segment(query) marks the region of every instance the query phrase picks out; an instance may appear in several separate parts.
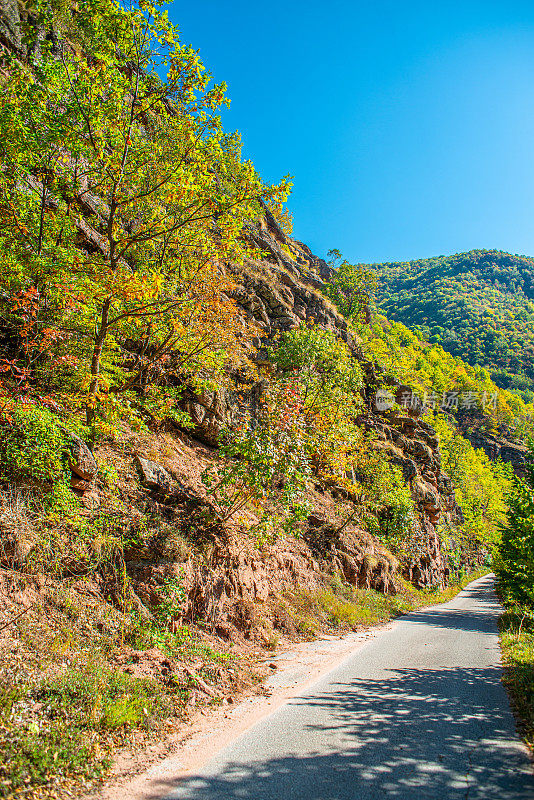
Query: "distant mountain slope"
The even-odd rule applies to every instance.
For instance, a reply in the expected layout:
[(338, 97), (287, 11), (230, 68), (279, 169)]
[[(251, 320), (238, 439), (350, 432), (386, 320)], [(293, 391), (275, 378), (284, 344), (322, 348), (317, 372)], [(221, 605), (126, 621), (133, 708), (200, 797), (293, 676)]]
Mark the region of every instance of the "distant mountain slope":
[(377, 301), (379, 306), (389, 318), (420, 330), (432, 342), (439, 342), (449, 353), (461, 357), (472, 365), (488, 366), (497, 385), (519, 391), (531, 402), (534, 398), (534, 258), (515, 255), (495, 250), (475, 250), (465, 253), (407, 262), (374, 264), (379, 279)]

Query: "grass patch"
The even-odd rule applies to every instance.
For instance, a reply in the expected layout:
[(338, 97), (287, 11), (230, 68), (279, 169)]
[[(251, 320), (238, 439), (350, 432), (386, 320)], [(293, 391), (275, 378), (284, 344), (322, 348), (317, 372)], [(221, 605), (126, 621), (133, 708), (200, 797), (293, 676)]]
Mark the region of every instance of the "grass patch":
[(195, 676), (211, 685), (224, 681), (232, 685), (238, 669), (227, 669), (238, 657), (218, 651), (200, 633), (183, 626), (173, 633), (160, 628), (152, 621), (143, 622), (98, 601), (91, 605), (88, 596), (55, 584), (46, 596), (20, 621), (10, 648), (0, 647), (0, 795), (1, 799), (55, 797), (65, 789), (92, 785), (105, 776), (112, 762), (115, 751), (122, 746), (135, 749), (172, 731), (187, 715), (190, 700), (199, 704), (217, 702), (214, 698), (199, 692)]
[(385, 622), (400, 615), (424, 606), (446, 602), (452, 599), (470, 582), (488, 573), (486, 568), (466, 576), (460, 581), (442, 591), (438, 590), (417, 590), (406, 581), (402, 581), (400, 591), (395, 595), (386, 595), (371, 589), (356, 589), (336, 576), (332, 579), (330, 587), (314, 594), (304, 593), (295, 593), (287, 597), (285, 602), (279, 609), (279, 615), (282, 619), (281, 628), (287, 632), (310, 638), (317, 635), (325, 628), (338, 631), (356, 630)]
[(178, 626), (175, 633), (161, 627), (156, 623), (148, 623), (136, 617), (132, 617), (133, 621), (131, 626), (125, 633), (125, 642), (131, 646), (141, 650), (155, 647), (170, 657), (182, 660), (201, 659), (202, 661), (223, 664), (235, 660), (236, 656), (230, 653), (213, 648), (210, 644), (199, 639), (198, 635), (187, 625)]
[(320, 609), (327, 615), (328, 621), (332, 626), (343, 629), (354, 629), (359, 627), (372, 625), (384, 622), (410, 609), (410, 605), (402, 595), (388, 596), (382, 594), (371, 589), (354, 589), (348, 586), (342, 587), (335, 586), (332, 590), (323, 591), (317, 597), (317, 603)]
[(141, 729), (147, 733), (158, 730), (166, 719), (180, 714), (188, 697), (188, 688), (171, 679), (164, 685), (158, 680), (131, 676), (101, 660), (90, 659), (80, 668), (68, 668), (57, 675), (49, 675), (37, 682), (28, 681), (17, 683), (4, 678), (0, 696), (0, 798), (18, 797), (22, 790), (28, 797), (36, 789), (63, 787), (77, 783), (91, 782), (103, 776), (110, 766), (113, 750), (127, 741), (131, 731)]
[(410, 610), (423, 606), (447, 602), (452, 599), (464, 588), (470, 583), (477, 579), (489, 574), (489, 569), (485, 567), (463, 576), (444, 589), (428, 589), (420, 590), (416, 589), (406, 581), (402, 581), (402, 593), (410, 604)]
[(176, 712), (184, 697), (181, 687), (177, 686), (172, 692), (152, 680), (137, 679), (97, 662), (88, 662), (81, 670), (71, 669), (56, 677), (48, 678), (36, 684), (5, 685), (0, 696), (0, 752), (2, 756), (0, 770), (0, 798), (11, 798), (23, 790), (27, 793), (35, 787), (50, 787), (75, 781), (91, 781), (102, 776), (109, 767), (114, 746), (124, 741), (127, 731), (142, 726), (148, 729), (165, 716)]
[(532, 616), (525, 617), (520, 613), (508, 609), (500, 618), (501, 645), (504, 667), (504, 673), (503, 680), (509, 691), (513, 707), (518, 718), (520, 731), (525, 740), (530, 747), (534, 749), (534, 620)]

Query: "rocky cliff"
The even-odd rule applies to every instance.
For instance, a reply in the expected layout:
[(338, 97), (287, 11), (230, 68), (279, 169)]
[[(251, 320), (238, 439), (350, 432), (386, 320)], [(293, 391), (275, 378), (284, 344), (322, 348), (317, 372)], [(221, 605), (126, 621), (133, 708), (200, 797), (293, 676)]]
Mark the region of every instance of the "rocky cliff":
[[(365, 357), (356, 337), (351, 333), (346, 320), (323, 293), (331, 273), (330, 267), (303, 244), (286, 236), (267, 209), (265, 216), (257, 225), (248, 227), (247, 234), (258, 255), (241, 266), (228, 265), (239, 284), (235, 299), (247, 315), (253, 318), (263, 331), (265, 339), (272, 338), (278, 331), (290, 329), (310, 321), (333, 332), (348, 345), (353, 357), (358, 359), (364, 374), (363, 396), (365, 409), (358, 422), (371, 434), (377, 448), (391, 461), (401, 467), (405, 480), (409, 483), (418, 512), (420, 533), (417, 549), (404, 568), (405, 576), (419, 587), (442, 585), (447, 582), (448, 570), (437, 525), (452, 525), (462, 521), (462, 513), (456, 502), (452, 482), (442, 470), (437, 436), (432, 427), (418, 418), (419, 412), (416, 408), (408, 414), (378, 411), (374, 403), (375, 394), (382, 381), (376, 366)], [(186, 407), (195, 424), (195, 436), (209, 445), (215, 445), (221, 425), (231, 423), (241, 410), (237, 396), (223, 390), (203, 397), (188, 396)], [(398, 394), (409, 388), (389, 383), (388, 387)], [(254, 393), (261, 391), (261, 387), (253, 387), (251, 400), (252, 406)]]
[[(254, 320), (260, 332), (256, 344), (261, 362), (263, 345), (281, 331), (289, 330), (309, 321), (332, 332), (347, 344), (353, 358), (357, 359), (364, 373), (362, 426), (370, 433), (378, 450), (401, 467), (416, 504), (420, 534), (417, 548), (404, 566), (405, 575), (418, 586), (431, 586), (446, 583), (447, 571), (437, 525), (461, 519), (449, 478), (442, 472), (437, 436), (430, 426), (418, 419), (417, 409), (405, 415), (378, 411), (373, 401), (382, 379), (375, 365), (366, 358), (347, 321), (324, 294), (326, 282), (332, 276), (331, 268), (304, 244), (287, 236), (266, 206), (257, 224), (250, 224), (243, 230), (252, 252), (242, 265), (226, 264), (226, 268), (235, 280), (234, 298), (247, 318)], [(346, 527), (341, 536), (337, 532), (341, 524), (336, 519), (336, 498), (350, 502), (350, 495), (329, 490), (326, 505), (317, 495), (315, 520), (301, 532), (303, 545), (291, 545), (291, 557), (279, 546), (262, 556), (252, 547), (235, 551), (227, 530), (218, 530), (209, 564), (204, 571), (197, 565), (196, 578), (189, 576), (187, 616), (197, 607), (210, 617), (222, 617), (223, 597), (262, 598), (269, 583), (276, 584), (272, 574), (281, 575), (279, 588), (302, 585), (304, 573), (312, 583), (317, 579), (318, 553), (355, 585), (370, 586), (393, 592), (396, 561), (361, 528)], [(198, 446), (216, 447), (222, 425), (231, 425), (245, 408), (252, 414), (263, 389), (260, 383), (240, 395), (225, 388), (201, 394), (188, 390), (182, 403), (193, 421), (191, 452)], [(190, 526), (195, 503), (205, 503), (198, 481), (190, 483), (190, 496), (169, 498), (164, 486), (150, 488), (158, 496), (139, 500), (175, 520), (177, 513), (181, 525)], [(0, 0), (0, 43), (23, 56), (39, 45), (39, 37), (46, 34), (35, 27), (35, 44), (31, 45), (21, 37), (21, 6), (11, 0)], [(98, 199), (85, 191), (83, 197), (73, 198), (82, 212), (76, 222), (81, 246), (91, 250), (105, 247), (99, 231)], [(90, 504), (99, 505), (94, 483), (76, 474), (71, 488)], [(132, 559), (132, 575), (143, 575), (142, 568)], [(150, 591), (142, 589), (143, 579), (137, 576), (140, 594), (150, 598)], [(57, 200), (50, 192), (46, 203), (52, 211)], [(318, 549), (316, 544), (319, 540), (329, 545)], [(154, 557), (164, 558), (156, 546)], [(154, 558), (149, 566), (153, 575), (155, 563)], [(34, 187), (40, 189), (37, 176)], [(187, 480), (187, 469), (181, 479)]]
[(494, 461), (498, 459), (505, 463), (510, 464), (515, 474), (520, 477), (524, 477), (528, 456), (528, 449), (525, 444), (518, 440), (506, 426), (499, 426), (498, 430), (489, 433), (486, 429), (484, 418), (479, 414), (465, 413), (458, 415), (458, 424), (463, 436), (470, 441), (473, 447), (483, 450), (490, 459)]

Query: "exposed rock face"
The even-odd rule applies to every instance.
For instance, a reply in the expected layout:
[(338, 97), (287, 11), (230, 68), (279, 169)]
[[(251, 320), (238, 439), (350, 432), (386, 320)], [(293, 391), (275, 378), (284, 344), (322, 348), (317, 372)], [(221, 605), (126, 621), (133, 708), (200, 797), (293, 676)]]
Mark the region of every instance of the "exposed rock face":
[(72, 442), (70, 447), (71, 457), (69, 460), (69, 464), (73, 473), (85, 481), (92, 481), (96, 476), (98, 469), (96, 461), (88, 446), (78, 437), (71, 435)]
[(173, 482), (171, 476), (166, 469), (156, 462), (137, 456), (135, 462), (141, 481), (147, 488), (167, 493), (171, 493), (173, 486)]
[[(249, 225), (248, 235), (260, 252), (258, 260), (250, 260), (234, 272), (239, 284), (235, 299), (245, 312), (255, 320), (268, 338), (282, 330), (288, 330), (306, 321), (312, 321), (339, 336), (348, 346), (353, 356), (358, 359), (364, 375), (365, 385), (362, 392), (367, 408), (359, 421), (372, 435), (378, 447), (402, 470), (404, 478), (410, 484), (420, 517), (422, 546), (406, 570), (406, 576), (418, 586), (442, 585), (447, 579), (447, 569), (437, 528), (439, 522), (459, 522), (462, 515), (456, 502), (451, 482), (442, 471), (437, 435), (433, 428), (419, 419), (421, 412), (420, 404), (414, 403), (402, 414), (387, 411), (381, 412), (373, 405), (375, 393), (382, 380), (374, 364), (365, 359), (358, 343), (348, 330), (347, 322), (321, 292), (332, 271), (325, 262), (314, 256), (306, 245), (286, 237), (270, 214), (266, 214), (265, 220), (256, 226)], [(214, 394), (188, 400), (185, 405), (196, 425), (194, 435), (210, 445), (215, 445), (221, 425), (231, 425), (242, 407), (237, 397), (221, 390)], [(393, 381), (389, 387), (393, 398), (400, 402), (405, 394), (415, 397), (410, 386), (405, 386)], [(249, 407), (253, 409), (255, 393), (261, 392), (261, 387), (255, 387), (249, 399)], [(345, 574), (351, 574), (349, 569), (342, 568)], [(344, 558), (339, 555), (340, 566)]]
[(184, 590), (181, 600), (176, 603), (176, 625), (199, 618), (213, 622), (226, 638), (231, 638), (233, 630), (248, 636), (262, 636), (262, 619), (266, 625), (276, 612), (272, 606), (286, 593), (313, 593), (323, 588), (325, 576), (337, 569), (353, 586), (394, 593), (397, 562), (365, 532), (354, 528), (337, 537), (326, 523), (320, 527), (310, 526), (303, 540), (281, 540), (259, 552), (250, 541), (218, 542), (206, 563), (199, 563), (189, 560), (181, 565), (164, 559), (148, 561), (127, 561), (127, 567), (137, 595), (146, 607), (152, 607), (160, 603), (165, 581), (176, 576)]
[(300, 265), (295, 262), (291, 272), (265, 260), (255, 261), (248, 260), (240, 275), (241, 287), (235, 299), (256, 321), (268, 336), (280, 330), (288, 330), (301, 324), (302, 321), (314, 321), (326, 329), (334, 331), (345, 341), (350, 344), (355, 344), (348, 333), (346, 321), (316, 287), (325, 285), (317, 280), (310, 281), (306, 276), (307, 270), (300, 271)]
[(312, 516), (308, 519), (309, 525), (308, 529), (304, 534), (304, 539), (315, 554), (332, 564), (348, 583), (357, 588), (373, 588), (387, 594), (395, 594), (397, 589), (395, 579), (399, 564), (391, 554), (376, 544), (366, 532), (353, 526), (340, 531), (333, 526), (326, 520), (318, 520)]
[(181, 404), (184, 410), (188, 412), (193, 423), (195, 436), (203, 442), (211, 446), (217, 446), (222, 428), (227, 426), (231, 426), (239, 411), (239, 404), (236, 396), (228, 390), (222, 389), (212, 392), (206, 392), (201, 395), (189, 391), (188, 395)]
[(481, 448), (491, 460), (501, 459), (503, 462), (511, 464), (515, 474), (520, 477), (524, 476), (529, 452), (526, 446), (517, 442), (510, 440), (504, 436), (492, 435), (486, 433), (480, 429), (465, 427), (462, 431), (463, 435), (468, 439), (475, 448)]
[(387, 454), (391, 462), (401, 468), (405, 480), (409, 483), (418, 511), (421, 530), (421, 543), (420, 552), (412, 558), (406, 566), (406, 577), (418, 587), (441, 585), (446, 579), (448, 573), (437, 528), (439, 522), (453, 524), (461, 521), (461, 511), (456, 502), (452, 481), (441, 469), (441, 458), (436, 433), (430, 425), (421, 420), (391, 412), (369, 413), (360, 417), (360, 424), (376, 435), (375, 447)]
[(21, 51), (22, 47), (21, 22), (17, 0), (0, 0), (0, 44), (2, 44), (11, 50)]

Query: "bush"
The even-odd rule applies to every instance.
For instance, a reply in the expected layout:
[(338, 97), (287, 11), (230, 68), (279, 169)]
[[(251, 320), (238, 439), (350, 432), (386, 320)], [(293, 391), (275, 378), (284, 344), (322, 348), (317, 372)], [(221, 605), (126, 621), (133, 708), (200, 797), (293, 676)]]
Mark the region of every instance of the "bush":
[(36, 482), (52, 484), (63, 481), (67, 470), (67, 440), (56, 416), (46, 409), (27, 403), (4, 413), (0, 446), (0, 477), (5, 480), (32, 483)]
[(252, 505), (260, 515), (262, 524), (266, 524), (271, 515), (265, 510), (265, 503), (277, 503), (282, 511), (282, 524), (287, 526), (297, 519), (302, 519), (308, 510), (305, 497), (306, 483), (311, 474), (305, 420), (302, 414), (302, 398), (299, 386), (293, 381), (274, 383), (264, 398), (258, 417), (232, 430), (225, 430), (220, 452), (229, 460), (219, 473), (219, 480), (215, 483), (209, 472), (203, 473), (203, 481), (215, 497), (225, 520), (230, 518), (248, 505)]
[[(269, 357), (284, 374), (291, 373), (298, 374), (300, 380), (312, 397), (314, 389), (325, 395), (334, 388), (341, 389), (349, 395), (356, 395), (363, 383), (361, 367), (357, 359), (353, 358), (348, 348), (333, 332), (325, 330), (317, 326), (302, 324), (299, 328), (286, 332), (282, 332), (275, 348), (270, 348)], [(351, 397), (352, 403), (359, 404), (359, 397)]]
[(501, 589), (506, 600), (509, 604), (522, 606), (528, 609), (534, 607), (534, 444), (530, 442), (531, 462), (528, 467), (525, 480), (515, 478), (508, 494), (509, 513), (508, 522), (504, 525), (495, 565)]
[(78, 501), (70, 489), (69, 482), (71, 473), (68, 464), (68, 436), (60, 425), (58, 418), (48, 410), (29, 403), (24, 403), (4, 414), (0, 419), (0, 479), (9, 483), (37, 486), (40, 494), (40, 509), (46, 512), (65, 513), (76, 509)]

